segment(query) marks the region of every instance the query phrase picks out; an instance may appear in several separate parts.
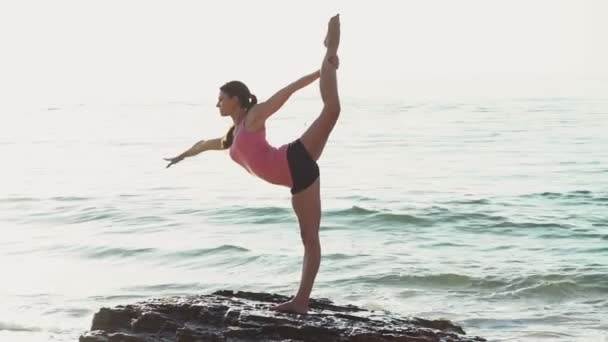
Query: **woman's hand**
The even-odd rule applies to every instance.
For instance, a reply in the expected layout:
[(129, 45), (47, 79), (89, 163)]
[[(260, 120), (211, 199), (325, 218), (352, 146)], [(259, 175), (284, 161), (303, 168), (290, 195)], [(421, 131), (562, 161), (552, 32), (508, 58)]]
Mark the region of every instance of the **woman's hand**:
[(177, 156), (179, 157), (169, 158), (164, 158), (164, 160), (169, 161), (171, 162), (165, 167), (168, 168), (172, 165), (175, 164), (176, 164), (183, 160), (185, 158), (181, 156)]

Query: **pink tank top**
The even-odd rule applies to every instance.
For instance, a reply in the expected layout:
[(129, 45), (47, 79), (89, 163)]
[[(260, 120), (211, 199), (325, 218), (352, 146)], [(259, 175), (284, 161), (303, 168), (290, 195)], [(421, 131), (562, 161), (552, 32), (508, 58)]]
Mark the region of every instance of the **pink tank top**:
[(244, 168), (250, 173), (270, 183), (291, 187), (293, 186), (287, 158), (287, 144), (278, 148), (271, 146), (267, 141), (265, 127), (255, 132), (250, 132), (244, 128), (244, 119), (235, 131), (234, 139), (229, 151), (230, 157)]

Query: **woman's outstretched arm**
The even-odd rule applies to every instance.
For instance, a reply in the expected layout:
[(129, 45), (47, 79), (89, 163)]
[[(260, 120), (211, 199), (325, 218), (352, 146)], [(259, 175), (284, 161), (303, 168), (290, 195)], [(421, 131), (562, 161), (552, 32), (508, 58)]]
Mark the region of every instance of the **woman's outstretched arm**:
[(174, 164), (179, 162), (188, 157), (195, 156), (202, 152), (210, 150), (221, 150), (225, 149), (222, 144), (222, 138), (215, 138), (217, 139), (206, 140), (202, 140), (196, 143), (190, 148), (184, 152), (177, 156), (172, 158), (164, 158), (164, 160), (171, 162), (167, 166), (167, 168)]
[(320, 71), (316, 71), (312, 73), (302, 77), (283, 88), (276, 93), (267, 100), (256, 105), (250, 110), (250, 114), (254, 117), (256, 121), (261, 119), (264, 120), (273, 114), (282, 107), (292, 94), (312, 83), (320, 77)]

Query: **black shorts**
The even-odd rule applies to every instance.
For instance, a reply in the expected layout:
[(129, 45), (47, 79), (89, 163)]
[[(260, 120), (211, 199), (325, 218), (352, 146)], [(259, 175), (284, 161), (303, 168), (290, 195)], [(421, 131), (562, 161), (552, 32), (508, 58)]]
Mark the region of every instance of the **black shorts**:
[(316, 161), (312, 159), (310, 155), (300, 140), (298, 139), (288, 145), (287, 150), (287, 159), (292, 180), (293, 186), (290, 193), (295, 194), (306, 189), (316, 181), (320, 174), (318, 165)]

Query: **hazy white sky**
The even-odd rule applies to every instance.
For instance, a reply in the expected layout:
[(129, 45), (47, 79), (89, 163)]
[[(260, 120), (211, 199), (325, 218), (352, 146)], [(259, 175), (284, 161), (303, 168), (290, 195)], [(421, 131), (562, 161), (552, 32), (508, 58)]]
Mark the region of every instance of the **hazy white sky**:
[[(357, 1), (257, 1), (235, 0), (230, 1), (78, 0), (41, 1), (19, 0), (0, 3), (0, 90), (5, 101), (55, 103), (186, 100), (199, 102), (215, 99), (220, 84), (233, 79), (244, 80), (262, 99), (279, 87), (319, 67), (323, 51), (321, 43), (329, 16), (341, 12), (342, 33), (340, 85), (343, 96), (434, 96), (504, 94), (606, 96), (608, 81), (608, 1), (563, 0)], [(305, 91), (307, 95), (315, 96), (316, 87)]]

